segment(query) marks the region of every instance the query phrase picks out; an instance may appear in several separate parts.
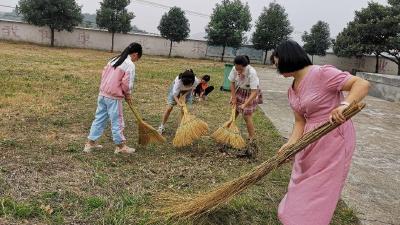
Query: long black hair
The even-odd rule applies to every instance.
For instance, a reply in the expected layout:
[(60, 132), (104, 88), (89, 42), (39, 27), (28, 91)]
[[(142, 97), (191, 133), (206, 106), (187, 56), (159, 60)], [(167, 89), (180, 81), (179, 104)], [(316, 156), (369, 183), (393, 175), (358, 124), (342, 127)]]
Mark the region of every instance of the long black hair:
[(182, 81), (183, 85), (185, 86), (193, 84), (195, 81), (195, 75), (192, 69), (188, 69), (183, 72), (184, 73), (179, 74), (178, 78)]
[(129, 45), (129, 46), (125, 48), (123, 52), (121, 52), (121, 54), (112, 58), (112, 62), (115, 62), (113, 61), (118, 60), (114, 63), (113, 67), (116, 68), (122, 64), (128, 56), (129, 55), (134, 53), (138, 53), (139, 59), (142, 55), (142, 46), (138, 43), (134, 42)]
[(281, 42), (274, 52), (275, 54), (274, 56), (278, 58), (278, 63), (277, 68), (280, 74), (281, 73), (289, 73), (297, 71), (302, 69), (308, 66), (313, 64), (304, 49), (296, 42), (292, 40), (288, 40), (286, 41)]

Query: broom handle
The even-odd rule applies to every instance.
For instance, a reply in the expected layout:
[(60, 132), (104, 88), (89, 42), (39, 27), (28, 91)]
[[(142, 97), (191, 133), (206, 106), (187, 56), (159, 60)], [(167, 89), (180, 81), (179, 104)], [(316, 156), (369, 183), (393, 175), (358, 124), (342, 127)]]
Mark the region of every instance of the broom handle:
[(232, 108), (231, 119), (232, 123), (235, 123), (236, 119), (236, 106), (233, 106)]
[(132, 103), (131, 101), (127, 101), (129, 107), (133, 113), (136, 118), (138, 122), (142, 122), (143, 120), (140, 115), (138, 111), (134, 108)]
[[(304, 134), (303, 135), (299, 140), (283, 149), (283, 152), (277, 154), (282, 154), (286, 156), (285, 158), (288, 158), (294, 155), (298, 152), (305, 148), (308, 145), (312, 143), (327, 133), (340, 126), (341, 124), (336, 122), (332, 123), (328, 121), (316, 128)], [(353, 102), (343, 111), (343, 115), (346, 117), (346, 121), (348, 120), (359, 112), (365, 107), (365, 103), (361, 103)], [(298, 149), (295, 151), (290, 151), (288, 150), (294, 148)]]
[[(333, 123), (327, 122), (305, 134), (296, 143), (284, 148), (282, 153), (277, 154), (268, 160), (254, 168), (248, 173), (221, 185), (215, 189), (206, 193), (201, 196), (196, 197), (191, 200), (190, 199), (181, 203), (178, 202), (178, 205), (175, 209), (174, 206), (168, 207), (172, 210), (167, 209), (166, 211), (169, 217), (174, 219), (185, 218), (195, 218), (203, 214), (211, 211), (228, 202), (233, 197), (259, 181), (267, 174), (274, 169), (278, 168), (282, 164), (284, 163), (286, 159), (300, 151), (326, 134), (341, 125), (341, 124), (335, 122)], [(354, 102), (343, 111), (343, 114), (347, 120), (358, 113), (365, 107), (365, 103), (356, 103)]]
[(182, 95), (179, 99), (179, 100), (182, 105), (183, 114), (186, 115), (184, 114), (188, 114), (188, 110), (186, 106), (186, 101), (185, 101), (183, 96), (185, 95)]

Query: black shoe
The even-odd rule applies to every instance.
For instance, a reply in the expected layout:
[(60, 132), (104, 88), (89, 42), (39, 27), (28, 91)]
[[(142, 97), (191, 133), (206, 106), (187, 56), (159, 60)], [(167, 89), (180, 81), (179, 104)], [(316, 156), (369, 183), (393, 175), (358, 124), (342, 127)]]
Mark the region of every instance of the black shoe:
[(238, 153), (236, 155), (237, 158), (249, 158), (249, 155), (247, 150), (243, 150), (245, 151), (241, 151)]
[(218, 147), (218, 151), (222, 153), (228, 153), (228, 149), (231, 148), (227, 145), (223, 144)]
[(249, 143), (249, 152), (248, 152), (250, 156), (250, 158), (254, 159), (257, 158), (259, 150), (259, 148), (255, 140), (251, 140)]
[(253, 159), (257, 158), (258, 151), (258, 147), (255, 141), (256, 140), (249, 140), (245, 147), (243, 151), (239, 152), (236, 156), (239, 158), (248, 158)]

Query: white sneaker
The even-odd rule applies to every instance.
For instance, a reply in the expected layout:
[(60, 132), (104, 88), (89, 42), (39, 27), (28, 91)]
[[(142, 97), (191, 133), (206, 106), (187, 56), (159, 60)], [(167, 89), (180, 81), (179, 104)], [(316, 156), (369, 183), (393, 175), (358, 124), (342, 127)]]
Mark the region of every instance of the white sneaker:
[(92, 152), (92, 150), (96, 149), (100, 149), (104, 147), (102, 145), (94, 144), (96, 145), (91, 145), (87, 143), (86, 143), (84, 147), (84, 148), (83, 152), (88, 153)]
[(164, 132), (165, 131), (165, 127), (162, 125), (160, 125), (157, 131), (161, 136)]
[(127, 154), (131, 154), (135, 152), (136, 150), (133, 148), (131, 148), (126, 145), (123, 145), (125, 146), (121, 148), (117, 146), (114, 152), (116, 154), (122, 153)]

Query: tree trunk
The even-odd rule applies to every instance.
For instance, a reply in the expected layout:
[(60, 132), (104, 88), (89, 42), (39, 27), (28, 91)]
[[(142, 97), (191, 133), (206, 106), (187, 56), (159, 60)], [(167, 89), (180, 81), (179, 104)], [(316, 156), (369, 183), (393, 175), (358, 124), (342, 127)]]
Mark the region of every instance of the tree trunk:
[(312, 57), (312, 65), (313, 63), (313, 55), (311, 55)]
[(397, 67), (398, 65), (398, 70), (397, 75), (399, 75), (400, 77), (400, 62), (398, 62)]
[(379, 73), (379, 54), (378, 53), (374, 53), (376, 54), (376, 62), (375, 73)]
[(112, 32), (112, 39), (111, 52), (113, 52), (114, 48), (114, 40), (115, 32)]
[(50, 28), (51, 32), (51, 47), (54, 47), (54, 35), (55, 31), (54, 33), (54, 28)]
[(167, 57), (171, 57), (172, 48), (172, 44), (173, 44), (172, 40), (170, 40), (170, 45), (169, 56)]
[(225, 48), (226, 47), (224, 44), (223, 49), (223, 50), (221, 58), (221, 62), (225, 61), (224, 60)]
[(266, 63), (268, 50), (265, 50), (264, 64), (265, 66)]

